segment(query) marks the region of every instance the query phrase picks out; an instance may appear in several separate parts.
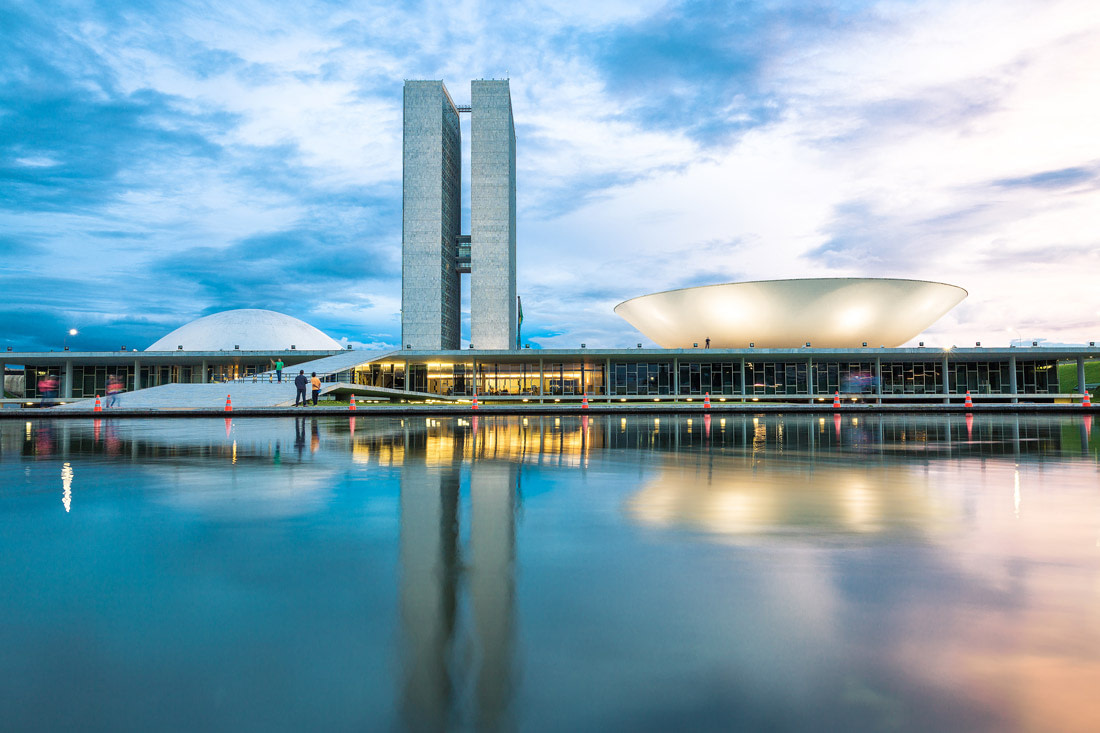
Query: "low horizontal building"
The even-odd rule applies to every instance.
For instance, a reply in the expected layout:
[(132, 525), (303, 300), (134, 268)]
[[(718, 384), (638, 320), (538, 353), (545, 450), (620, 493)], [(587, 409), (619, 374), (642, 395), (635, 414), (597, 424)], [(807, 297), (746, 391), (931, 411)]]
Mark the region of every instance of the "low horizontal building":
[[(838, 392), (846, 399), (882, 402), (938, 402), (971, 394), (986, 401), (1043, 402), (1079, 398), (1085, 362), (1100, 357), (1095, 346), (1080, 347), (989, 348), (723, 349), (675, 349), (444, 351), (399, 350), (387, 353), (346, 351), (88, 352), (8, 352), (4, 358), (10, 372), (15, 364), (25, 376), (25, 400), (38, 400), (37, 385), (46, 373), (60, 379), (59, 398), (76, 399), (103, 394), (109, 376), (118, 375), (130, 390), (176, 382), (201, 382), (269, 378), (274, 361), (281, 359), (289, 369), (316, 371), (329, 383), (339, 382), (345, 392), (402, 399), (470, 400), (476, 394), (481, 401), (567, 402), (581, 400), (639, 401), (700, 399), (706, 395), (717, 401), (807, 401), (831, 399)], [(1074, 362), (1078, 376), (1071, 391), (1059, 385), (1058, 362)]]
[(342, 352), (331, 350), (302, 350), (258, 351), (232, 350), (210, 351), (178, 351), (155, 352), (149, 351), (85, 352), (66, 351), (34, 352), (7, 352), (0, 355), (5, 365), (5, 391), (14, 397), (35, 401), (40, 400), (39, 385), (46, 377), (52, 377), (58, 384), (57, 397), (64, 400), (88, 398), (105, 394), (107, 385), (112, 376), (118, 378), (128, 391), (174, 383), (200, 383), (219, 382), (248, 377), (272, 370), (276, 361), (281, 359), (288, 369), (292, 366)]
[(1006, 401), (1047, 401), (1079, 397), (1079, 393), (1064, 393), (1059, 384), (1057, 365), (1060, 361), (1074, 361), (1083, 381), (1084, 362), (1100, 355), (1095, 347), (922, 349), (918, 348), (796, 349), (687, 349), (452, 351), (396, 351), (350, 369), (342, 378), (357, 384), (441, 397), (471, 398), (476, 390), (479, 400), (577, 400), (586, 395), (591, 399), (641, 400), (710, 398), (721, 400), (764, 400), (797, 401), (831, 398), (837, 392), (849, 398), (889, 401), (937, 401), (966, 394), (1002, 398)]

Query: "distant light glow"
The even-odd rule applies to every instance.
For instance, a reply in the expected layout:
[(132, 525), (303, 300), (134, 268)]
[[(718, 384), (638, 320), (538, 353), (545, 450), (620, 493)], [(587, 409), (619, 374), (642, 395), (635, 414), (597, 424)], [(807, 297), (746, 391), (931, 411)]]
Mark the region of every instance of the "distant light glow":
[(66, 513), (70, 512), (72, 491), (71, 492), (74, 473), (70, 462), (65, 462), (62, 467), (61, 471), (61, 475), (63, 487), (63, 505)]

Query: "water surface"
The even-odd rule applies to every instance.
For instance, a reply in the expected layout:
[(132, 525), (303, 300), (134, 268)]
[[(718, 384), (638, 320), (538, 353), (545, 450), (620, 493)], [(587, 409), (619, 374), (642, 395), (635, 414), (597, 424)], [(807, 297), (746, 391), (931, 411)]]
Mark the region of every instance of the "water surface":
[(1100, 720), (1100, 440), (1089, 418), (961, 417), (663, 417), (201, 419), (0, 422), (0, 721), (13, 730), (361, 730), (365, 729), (702, 730), (1095, 731)]

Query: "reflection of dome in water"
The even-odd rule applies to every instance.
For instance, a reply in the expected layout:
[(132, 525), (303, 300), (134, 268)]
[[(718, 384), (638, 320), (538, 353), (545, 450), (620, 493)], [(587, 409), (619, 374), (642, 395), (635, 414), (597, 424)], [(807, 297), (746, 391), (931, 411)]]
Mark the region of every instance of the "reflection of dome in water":
[(772, 535), (815, 537), (842, 534), (886, 535), (933, 533), (955, 518), (955, 511), (930, 495), (926, 479), (902, 467), (840, 467), (817, 464), (811, 470), (796, 471), (761, 468), (698, 468), (694, 466), (669, 466), (627, 501), (626, 512), (638, 523), (667, 528), (685, 528), (728, 537)]
[(340, 350), (341, 345), (316, 328), (294, 317), (273, 311), (258, 309), (236, 309), (217, 313), (197, 319), (174, 330), (148, 347), (145, 351), (175, 351), (180, 346), (189, 351), (206, 351), (233, 350), (238, 347), (242, 350), (268, 351), (287, 350), (293, 345), (297, 350)]

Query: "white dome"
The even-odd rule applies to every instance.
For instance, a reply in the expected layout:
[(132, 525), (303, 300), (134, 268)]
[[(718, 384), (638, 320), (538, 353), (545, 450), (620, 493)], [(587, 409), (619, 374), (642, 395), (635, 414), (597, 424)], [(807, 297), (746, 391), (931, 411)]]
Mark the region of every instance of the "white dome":
[(822, 278), (743, 282), (694, 287), (639, 296), (616, 305), (615, 312), (663, 348), (688, 348), (709, 338), (714, 348), (744, 348), (753, 342), (757, 348), (796, 348), (809, 341), (817, 348), (850, 348), (862, 345), (896, 347), (916, 336), (965, 298), (968, 292), (956, 286), (926, 281), (880, 278)]
[(259, 309), (239, 309), (225, 311), (197, 319), (174, 330), (148, 347), (145, 351), (176, 351), (180, 345), (186, 351), (204, 351), (233, 350), (238, 346), (241, 350), (264, 351), (289, 350), (292, 345), (298, 350), (341, 350), (341, 345), (316, 328), (296, 318), (277, 312)]

